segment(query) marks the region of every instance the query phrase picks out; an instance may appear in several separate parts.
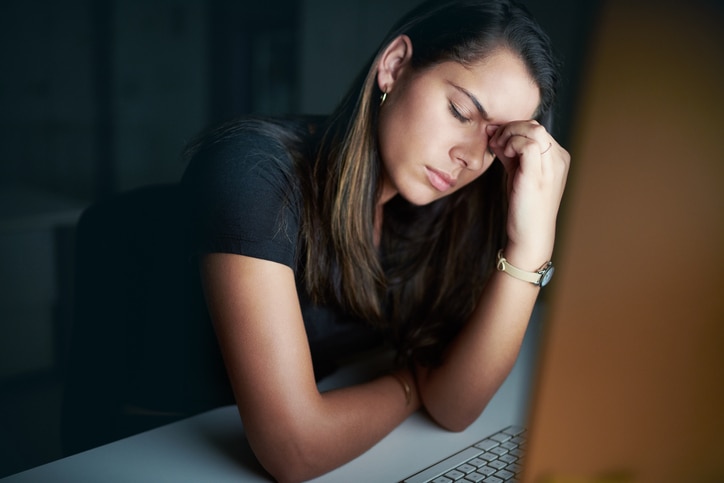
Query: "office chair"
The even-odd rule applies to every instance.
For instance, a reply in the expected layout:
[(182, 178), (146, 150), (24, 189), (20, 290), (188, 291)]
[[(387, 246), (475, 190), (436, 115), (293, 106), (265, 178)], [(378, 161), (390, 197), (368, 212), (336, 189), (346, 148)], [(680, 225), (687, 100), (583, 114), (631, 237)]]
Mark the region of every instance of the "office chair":
[(76, 232), (75, 303), (66, 370), (66, 381), (62, 411), (61, 431), (64, 454), (72, 454), (220, 406), (235, 403), (203, 299), (192, 247), (190, 216), (178, 184), (145, 186), (98, 202), (82, 213)]

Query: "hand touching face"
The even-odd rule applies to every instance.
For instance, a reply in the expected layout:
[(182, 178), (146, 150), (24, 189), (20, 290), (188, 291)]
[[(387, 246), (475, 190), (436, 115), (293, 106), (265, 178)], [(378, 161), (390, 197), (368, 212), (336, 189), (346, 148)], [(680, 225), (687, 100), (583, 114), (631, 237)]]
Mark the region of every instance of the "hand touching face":
[(544, 261), (550, 259), (553, 248), (557, 215), (566, 181), (570, 162), (569, 153), (558, 144), (545, 128), (535, 121), (514, 121), (501, 126), (488, 126), (489, 146), (503, 165), (507, 174), (509, 204), (507, 225), (508, 245), (506, 249), (506, 257), (516, 258), (515, 262), (531, 270), (537, 268)]
[(495, 156), (489, 145), (489, 128), (500, 126), (515, 120), (532, 118), (539, 104), (539, 91), (520, 59), (507, 50), (498, 50), (474, 65), (465, 66), (456, 62), (445, 62), (418, 72), (410, 68), (404, 49), (407, 44), (400, 40), (399, 53), (389, 70), (383, 70), (385, 58), (382, 59), (378, 80), (382, 90), (388, 94), (379, 115), (379, 147), (384, 169), (383, 200), (399, 194), (414, 204), (423, 205), (450, 194), (475, 180), (491, 165)]

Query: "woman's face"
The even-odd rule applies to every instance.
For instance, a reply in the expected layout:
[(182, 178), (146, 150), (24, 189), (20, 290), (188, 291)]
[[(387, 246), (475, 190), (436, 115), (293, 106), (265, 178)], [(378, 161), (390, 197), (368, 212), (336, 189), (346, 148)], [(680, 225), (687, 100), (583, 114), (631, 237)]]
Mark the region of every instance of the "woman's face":
[[(479, 177), (492, 163), (494, 155), (488, 150), (487, 125), (499, 126), (515, 120), (532, 119), (540, 101), (539, 90), (520, 59), (506, 49), (495, 51), (480, 62), (468, 67), (456, 62), (445, 62), (419, 72), (413, 71), (401, 56), (398, 60), (396, 76), (378, 77), (382, 90), (389, 92), (379, 114), (379, 145), (383, 166), (383, 178), (382, 203), (399, 194), (415, 205), (424, 205), (453, 193)], [(386, 84), (379, 79), (390, 79)]]

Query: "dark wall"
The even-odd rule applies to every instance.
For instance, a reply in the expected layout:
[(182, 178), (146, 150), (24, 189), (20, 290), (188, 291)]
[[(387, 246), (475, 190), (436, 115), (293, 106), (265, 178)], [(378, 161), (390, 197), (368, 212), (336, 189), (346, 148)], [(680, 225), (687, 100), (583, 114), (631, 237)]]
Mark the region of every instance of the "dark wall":
[[(150, 182), (176, 179), (182, 170), (176, 155), (187, 140), (208, 124), (242, 114), (257, 112), (273, 114), (331, 108), (385, 31), (401, 12), (418, 3), (413, 0), (390, 2), (326, 2), (322, 0), (278, 0), (269, 2), (221, 0), (143, 1), (39, 0), (31, 1), (10, 0), (0, 3), (0, 62), (4, 73), (0, 78), (0, 178), (3, 184), (22, 184), (85, 201)], [(580, 62), (594, 11), (593, 2), (528, 0), (527, 4), (548, 30), (564, 62), (561, 133), (565, 134)]]
[[(59, 455), (53, 428), (58, 409), (53, 399), (33, 390), (30, 403), (23, 400), (15, 389), (49, 375), (62, 388), (63, 352), (73, 313), (73, 233), (78, 214), (91, 202), (117, 192), (152, 183), (177, 180), (184, 168), (179, 156), (185, 144), (202, 129), (217, 122), (244, 114), (325, 113), (332, 109), (391, 24), (418, 0), (65, 0), (3, 0), (0, 9), (0, 399), (15, 400), (27, 413), (8, 411), (19, 436), (1, 421), (0, 452), (16, 455), (10, 467), (0, 466), (0, 473), (45, 462)], [(551, 36), (563, 64), (563, 86), (556, 134), (566, 146), (575, 110), (579, 76), (597, 3), (572, 0), (525, 0)]]
[[(244, 114), (324, 113), (331, 110), (394, 21), (420, 0), (279, 0), (264, 2), (245, 0), (136, 0), (114, 1), (76, 0), (11, 0), (0, 2), (0, 197), (0, 313), (0, 349), (21, 356), (30, 362), (0, 364), (0, 380), (7, 375), (46, 366), (59, 356), (47, 353), (59, 344), (50, 340), (69, 326), (72, 242), (66, 235), (60, 245), (56, 234), (63, 226), (71, 229), (81, 210), (96, 199), (143, 185), (177, 180), (185, 168), (179, 156), (185, 144), (207, 126)], [(563, 81), (556, 134), (566, 146), (574, 112), (578, 81), (596, 11), (596, 3), (571, 0), (526, 0), (528, 6), (550, 34), (562, 63)], [(12, 348), (35, 346), (34, 350), (17, 351)]]
[(0, 79), (0, 137), (0, 179), (5, 183), (28, 185), (65, 196), (86, 200), (151, 182), (176, 179), (181, 171), (176, 155), (187, 140), (213, 120), (258, 110), (275, 112), (294, 109), (295, 49), (297, 2), (293, 0), (271, 2), (186, 0), (145, 2), (136, 0), (120, 2), (83, 0), (37, 1), (9, 1), (0, 3), (0, 59), (4, 73)]

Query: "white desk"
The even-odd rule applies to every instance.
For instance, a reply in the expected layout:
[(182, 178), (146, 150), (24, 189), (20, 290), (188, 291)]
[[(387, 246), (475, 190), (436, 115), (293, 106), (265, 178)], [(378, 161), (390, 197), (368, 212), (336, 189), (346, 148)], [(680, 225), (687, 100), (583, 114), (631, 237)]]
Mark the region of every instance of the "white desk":
[[(256, 461), (246, 441), (236, 408), (232, 406), (218, 409), (69, 457), (2, 479), (2, 483), (41, 482), (96, 483), (131, 482), (135, 483), (190, 482), (266, 482), (270, 481)], [(479, 419), (463, 433), (452, 433), (439, 428), (422, 413), (416, 413), (361, 457), (313, 481), (320, 483), (331, 482), (395, 482), (507, 425), (525, 423), (530, 378), (538, 336), (536, 324), (532, 323), (515, 367), (503, 385)], [(319, 387), (326, 389), (364, 376), (364, 368), (350, 367), (324, 381)]]

